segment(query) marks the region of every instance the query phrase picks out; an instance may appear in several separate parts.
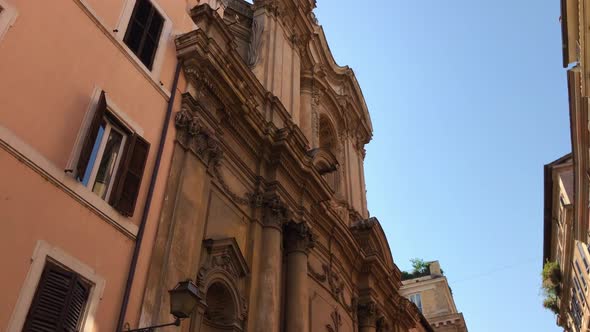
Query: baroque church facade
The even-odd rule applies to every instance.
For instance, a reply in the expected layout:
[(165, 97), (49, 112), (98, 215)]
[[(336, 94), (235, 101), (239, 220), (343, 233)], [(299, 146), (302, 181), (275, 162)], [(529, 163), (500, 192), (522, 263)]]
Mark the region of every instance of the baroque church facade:
[(370, 216), (367, 209), (364, 174), (365, 145), (372, 139), (371, 119), (359, 84), (351, 68), (337, 65), (330, 51), (323, 31), (314, 15), (315, 0), (258, 0), (251, 4), (243, 0), (203, 1), (190, 12), (197, 28), (176, 38), (176, 48), (187, 83), (180, 110), (175, 115), (176, 138), (141, 308), (140, 326), (147, 326), (168, 319), (167, 291), (180, 280), (192, 279), (198, 287), (201, 297), (196, 314), (185, 331), (257, 331), (261, 332), (296, 331), (393, 331), (431, 331), (430, 327), (415, 305), (399, 294), (401, 274), (392, 257), (387, 240), (378, 220)]
[(335, 63), (322, 28), (313, 14), (316, 0), (64, 0), (54, 1), (0, 0), (0, 139), (0, 247), (0, 255), (6, 267), (0, 283), (0, 327), (7, 331), (121, 331), (165, 324), (172, 320), (168, 291), (189, 278), (200, 290), (196, 311), (177, 326), (165, 326), (162, 331), (337, 332), (411, 332), (433, 331), (416, 306), (400, 294), (401, 278), (379, 220), (368, 214), (364, 174), (365, 145), (372, 139), (371, 118), (353, 70)]

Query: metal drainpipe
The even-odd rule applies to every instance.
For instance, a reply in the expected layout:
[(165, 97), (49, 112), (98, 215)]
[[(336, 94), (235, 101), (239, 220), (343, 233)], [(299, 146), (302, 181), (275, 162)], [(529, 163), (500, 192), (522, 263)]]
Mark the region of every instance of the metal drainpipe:
[(178, 60), (172, 87), (171, 96), (169, 100), (161, 133), (161, 135), (156, 158), (145, 203), (142, 214), (132, 258), (125, 288), (117, 325), (117, 331), (120, 332), (122, 331), (128, 304), (140, 251), (146, 223), (149, 213), (154, 190), (157, 178), (166, 138), (169, 124), (171, 117), (182, 64), (180, 60)]

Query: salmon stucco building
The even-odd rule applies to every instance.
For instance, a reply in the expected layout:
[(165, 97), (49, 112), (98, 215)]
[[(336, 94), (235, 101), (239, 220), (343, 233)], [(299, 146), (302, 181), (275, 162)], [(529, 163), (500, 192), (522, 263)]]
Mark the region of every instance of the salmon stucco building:
[(171, 322), (168, 290), (186, 279), (195, 284), (198, 302), (190, 316), (165, 331), (259, 331), (418, 332), (434, 331), (420, 310), (400, 293), (402, 281), (381, 225), (368, 213), (364, 177), (365, 146), (372, 138), (371, 119), (359, 84), (351, 68), (337, 65), (313, 11), (316, 0), (257, 0), (252, 3), (241, 0), (62, 0), (58, 1), (0, 0), (0, 101), (0, 162), (2, 166), (0, 204), (2, 258), (9, 266), (0, 285), (0, 325), (11, 331), (119, 331)]

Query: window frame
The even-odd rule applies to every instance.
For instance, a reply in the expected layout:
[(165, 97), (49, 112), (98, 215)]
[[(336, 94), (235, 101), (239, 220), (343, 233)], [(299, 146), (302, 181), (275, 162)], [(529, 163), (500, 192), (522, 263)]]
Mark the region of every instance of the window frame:
[(126, 146), (129, 142), (129, 137), (131, 134), (127, 128), (123, 129), (118, 128), (117, 124), (112, 121), (109, 116), (110, 112), (107, 103), (107, 113), (103, 118), (106, 123), (105, 129), (95, 158), (92, 162), (93, 163), (88, 181), (85, 185), (89, 190), (93, 192), (93, 186), (95, 185), (96, 179), (100, 165), (104, 156), (104, 150), (109, 137), (112, 130), (114, 130), (120, 134), (123, 138), (120, 145), (111, 180), (109, 183), (105, 197), (101, 197), (96, 193), (94, 193), (107, 202), (109, 202), (111, 193), (114, 185), (116, 181), (115, 180), (120, 171), (121, 161), (123, 157)]
[(80, 320), (80, 331), (88, 332), (96, 329), (94, 319), (88, 319), (88, 317), (95, 317), (97, 309), (104, 292), (106, 282), (104, 278), (96, 273), (94, 269), (84, 263), (68, 253), (57, 247), (52, 245), (45, 241), (39, 239), (31, 257), (31, 263), (26, 277), (22, 286), (15, 306), (7, 326), (7, 331), (21, 331), (23, 328), (36, 291), (39, 285), (40, 279), (48, 260), (63, 266), (79, 275), (91, 284), (84, 316)]
[[(135, 205), (139, 199), (141, 192), (141, 184), (148, 166), (150, 144), (144, 137), (144, 129), (137, 124), (126, 114), (120, 110), (112, 100), (108, 93), (104, 93), (104, 100), (101, 98), (104, 90), (97, 86), (94, 90), (88, 107), (74, 143), (71, 155), (64, 171), (70, 176), (91, 195), (93, 195), (99, 200), (104, 202), (123, 216), (128, 217), (132, 217), (135, 210)], [(80, 180), (79, 164), (84, 150), (85, 152), (87, 137), (88, 133), (95, 122), (96, 113), (102, 110), (104, 111), (103, 118), (107, 117), (107, 121), (116, 127), (119, 131), (123, 131), (127, 139), (122, 146), (124, 152), (120, 156), (116, 166), (117, 170), (114, 174), (114, 179), (110, 186), (108, 195), (104, 198), (92, 191), (93, 180), (96, 174), (95, 170), (98, 166), (102, 157), (102, 152), (96, 153), (101, 157), (97, 157), (93, 166), (93, 174), (86, 185)], [(124, 196), (128, 200), (123, 200), (121, 194), (129, 188), (122, 184), (128, 176), (129, 172), (128, 166), (129, 153), (133, 154), (136, 150), (130, 151), (131, 147), (135, 148), (141, 146), (137, 144), (143, 144), (147, 146), (144, 164), (139, 179), (139, 185), (133, 197), (129, 196)], [(116, 196), (111, 195), (116, 188)], [(124, 173), (119, 173), (123, 170), (127, 171)], [(104, 101), (106, 105), (102, 104)]]
[[(415, 293), (408, 296), (409, 300), (417, 306), (421, 313), (423, 312), (423, 308), (421, 294), (420, 292), (416, 293)], [(419, 305), (412, 299), (415, 299), (416, 297), (419, 301), (420, 305)]]
[(126, 0), (124, 4), (117, 24), (115, 30), (115, 37), (121, 44), (127, 53), (153, 78), (158, 82), (162, 67), (166, 48), (167, 48), (172, 32), (172, 21), (156, 0), (149, 0), (154, 7), (163, 18), (164, 20), (163, 25), (157, 45), (157, 47), (152, 64), (152, 70), (145, 66), (138, 56), (130, 49), (124, 41), (125, 36), (129, 27), (130, 20), (137, 0)]
[[(54, 302), (56, 287), (50, 287), (55, 284), (55, 276), (62, 276), (60, 281), (64, 281), (68, 282), (67, 290), (63, 298), (63, 303), (59, 303), (59, 307), (54, 308), (60, 310), (54, 315), (59, 319), (55, 322), (59, 330), (65, 329), (65, 325), (68, 320), (66, 317), (70, 316), (75, 307), (72, 302), (75, 298), (76, 290), (82, 290), (83, 294), (80, 311), (75, 322), (76, 330), (80, 329), (85, 318), (88, 307), (88, 302), (92, 283), (85, 279), (79, 274), (51, 259), (46, 259), (41, 276), (25, 321), (23, 329), (32, 329), (31, 324), (41, 318), (43, 310), (39, 310), (40, 307), (47, 306), (47, 304), (43, 304), (44, 300), (50, 300)], [(53, 282), (50, 282), (50, 275), (54, 275)], [(51, 296), (52, 292), (54, 296)]]

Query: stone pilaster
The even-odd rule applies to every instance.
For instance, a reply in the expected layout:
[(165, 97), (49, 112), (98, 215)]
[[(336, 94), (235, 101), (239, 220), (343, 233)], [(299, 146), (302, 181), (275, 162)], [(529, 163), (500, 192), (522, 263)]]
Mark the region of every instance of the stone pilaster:
[(284, 226), (285, 238), (285, 248), (287, 256), (287, 273), (286, 288), (285, 311), (285, 332), (308, 332), (309, 328), (309, 304), (307, 278), (308, 270), (308, 251), (313, 246), (314, 240), (309, 228), (305, 223), (300, 223), (290, 222)]
[(262, 250), (258, 280), (257, 297), (258, 299), (257, 304), (255, 330), (257, 332), (278, 332), (280, 328), (281, 281), (282, 249), (282, 227), (288, 217), (288, 210), (280, 201), (278, 197), (275, 196), (264, 199), (262, 203), (263, 213), (262, 219), (263, 223), (262, 232)]
[(357, 312), (358, 316), (359, 332), (376, 332), (377, 328), (377, 323), (379, 316), (377, 306), (375, 302), (370, 301), (365, 303), (359, 304)]

